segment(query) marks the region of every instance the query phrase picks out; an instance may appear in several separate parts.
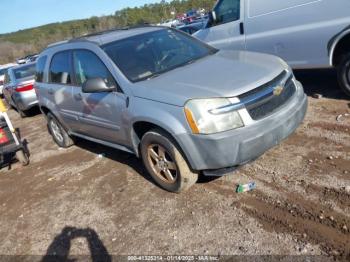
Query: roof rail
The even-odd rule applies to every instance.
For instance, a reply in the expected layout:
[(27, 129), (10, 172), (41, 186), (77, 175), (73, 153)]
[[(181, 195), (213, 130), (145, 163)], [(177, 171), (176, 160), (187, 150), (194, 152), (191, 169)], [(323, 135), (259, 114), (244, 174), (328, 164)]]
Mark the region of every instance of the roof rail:
[(130, 28), (128, 27), (123, 27), (121, 28), (115, 28), (102, 31), (97, 32), (84, 35), (82, 35), (82, 36), (71, 39), (70, 41), (74, 41), (79, 39), (83, 39), (88, 37), (97, 36), (112, 32), (116, 31), (127, 30)]
[(133, 26), (128, 26), (119, 28), (115, 28), (107, 30), (97, 32), (80, 36), (75, 38), (70, 39), (57, 42), (53, 43), (48, 45), (47, 48), (49, 48), (57, 46), (68, 43), (79, 42), (87, 42), (96, 43), (96, 42), (88, 40), (87, 38), (90, 37), (102, 35), (108, 33), (114, 32), (116, 31), (120, 31), (134, 29), (145, 27), (163, 27), (161, 26), (157, 26), (146, 23), (145, 24), (141, 24)]
[(68, 40), (65, 40), (61, 41), (49, 44), (47, 47), (48, 48), (60, 45), (68, 42)]

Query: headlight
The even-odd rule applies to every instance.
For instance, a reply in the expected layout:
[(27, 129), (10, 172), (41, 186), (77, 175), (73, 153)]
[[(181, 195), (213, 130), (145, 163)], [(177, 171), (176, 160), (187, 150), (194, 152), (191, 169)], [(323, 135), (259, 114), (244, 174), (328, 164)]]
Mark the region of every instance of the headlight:
[(230, 105), (231, 104), (229, 100), (225, 98), (217, 98), (213, 99), (197, 99), (188, 101), (185, 106), (185, 114), (190, 127), (191, 127), (193, 133), (198, 134), (208, 134), (217, 133), (237, 128), (243, 126), (243, 123), (238, 112), (234, 111), (221, 114), (214, 114), (209, 111), (211, 110)]

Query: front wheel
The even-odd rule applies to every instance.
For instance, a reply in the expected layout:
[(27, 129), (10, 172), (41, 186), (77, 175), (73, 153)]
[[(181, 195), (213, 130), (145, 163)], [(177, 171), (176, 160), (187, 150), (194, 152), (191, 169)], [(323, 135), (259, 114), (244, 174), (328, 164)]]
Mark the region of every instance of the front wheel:
[(350, 53), (349, 53), (345, 55), (344, 55), (341, 60), (337, 68), (338, 79), (340, 86), (345, 93), (346, 94), (349, 96), (350, 96)]
[(173, 140), (168, 134), (160, 130), (153, 130), (148, 132), (142, 137), (141, 144), (141, 153), (144, 164), (151, 176), (158, 185), (168, 191), (177, 193), (186, 190), (196, 183), (198, 175), (190, 170), (186, 161)]

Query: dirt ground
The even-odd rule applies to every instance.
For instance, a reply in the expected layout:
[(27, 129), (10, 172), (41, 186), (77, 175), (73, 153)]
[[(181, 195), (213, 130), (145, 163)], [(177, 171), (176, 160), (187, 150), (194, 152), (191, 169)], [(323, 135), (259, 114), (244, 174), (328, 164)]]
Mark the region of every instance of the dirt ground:
[[(154, 184), (144, 169), (140, 160), (129, 154), (81, 140), (74, 146), (68, 149), (61, 149), (56, 146), (47, 132), (45, 119), (35, 111), (30, 118), (20, 119), (15, 111), (11, 110), (10, 115), (16, 127), (20, 128), (23, 137), (28, 140), (31, 154), (31, 164), (24, 168), (18, 163), (0, 169), (0, 255), (31, 255), (60, 254), (66, 256), (97, 254), (122, 255), (290, 255), (338, 255), (347, 260), (350, 256), (350, 116), (336, 121), (338, 115), (350, 112), (350, 101), (338, 89), (335, 73), (331, 71), (305, 71), (295, 73), (309, 95), (309, 108), (305, 121), (294, 134), (254, 162), (227, 176), (217, 179), (203, 179), (188, 191), (181, 194), (168, 193)], [(257, 182), (257, 190), (239, 194), (235, 193), (236, 184), (250, 182)], [(319, 99), (312, 98), (313, 92), (324, 95)], [(103, 158), (97, 156), (103, 153)]]

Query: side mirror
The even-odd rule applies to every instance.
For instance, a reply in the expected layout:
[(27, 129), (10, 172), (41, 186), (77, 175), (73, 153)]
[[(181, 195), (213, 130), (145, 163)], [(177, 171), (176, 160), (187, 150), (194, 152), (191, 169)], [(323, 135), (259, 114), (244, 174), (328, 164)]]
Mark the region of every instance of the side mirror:
[(82, 92), (85, 93), (92, 93), (105, 92), (109, 92), (115, 89), (114, 87), (108, 87), (105, 82), (102, 78), (91, 78), (93, 79), (89, 79), (83, 84), (82, 88)]
[(217, 22), (217, 18), (216, 13), (214, 10), (210, 12), (210, 19), (213, 24), (215, 24)]
[(211, 11), (212, 21), (215, 23), (217, 20), (216, 12), (215, 11)]
[(215, 25), (217, 21), (217, 18), (216, 13), (214, 10), (208, 13), (208, 20), (207, 27), (210, 27)]

